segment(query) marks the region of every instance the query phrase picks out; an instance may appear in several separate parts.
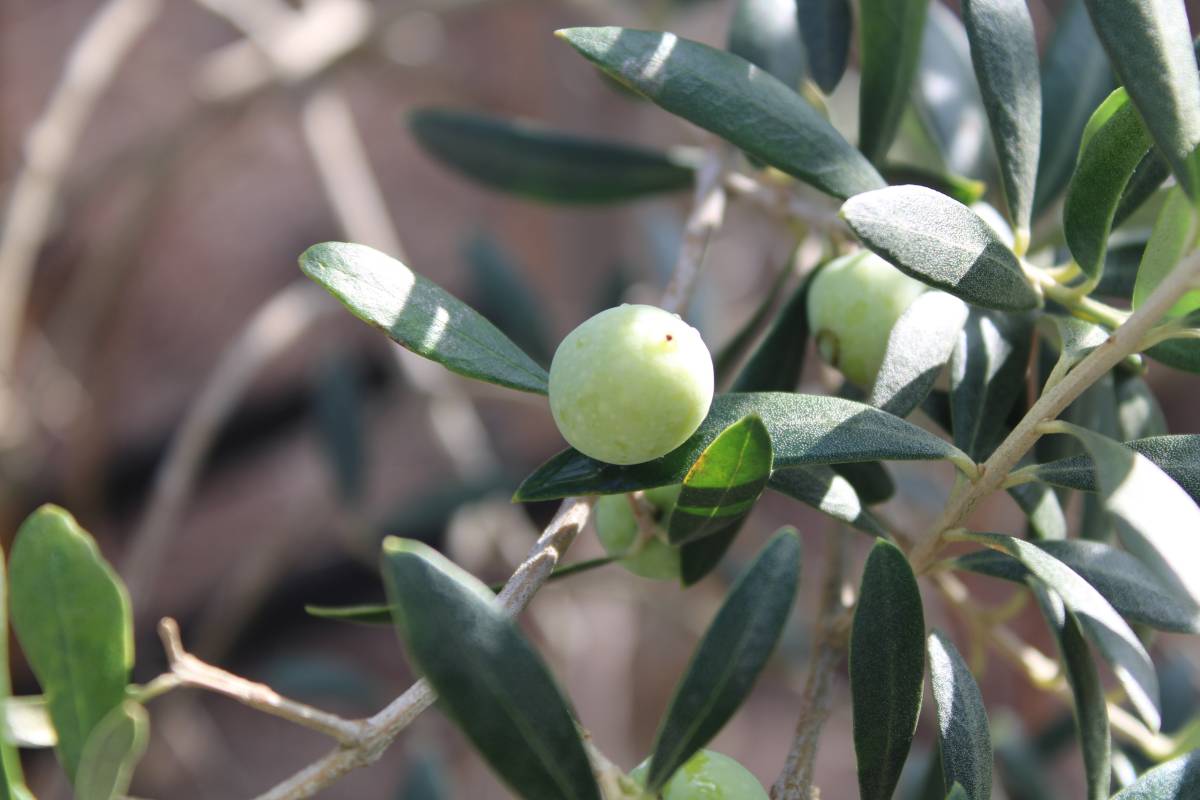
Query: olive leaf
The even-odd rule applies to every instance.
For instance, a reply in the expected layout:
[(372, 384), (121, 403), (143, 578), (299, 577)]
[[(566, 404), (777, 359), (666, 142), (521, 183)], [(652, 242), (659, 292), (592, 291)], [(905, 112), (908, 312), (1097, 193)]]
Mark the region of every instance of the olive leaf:
[(818, 111), (778, 79), (739, 57), (672, 34), (613, 27), (596, 28), (572, 28), (557, 32), (573, 47), (607, 73), (669, 111), (720, 136), (760, 160), (798, 178), (835, 197), (843, 198), (886, 185), (871, 164), (840, 135)]
[(993, 755), (987, 715), (978, 687), (969, 669), (950, 640), (939, 631), (935, 630), (927, 637), (930, 679), (937, 713), (943, 779), (946, 785), (961, 784), (968, 800), (988, 800), (991, 795)]
[(1147, 771), (1132, 784), (1114, 796), (1111, 800), (1188, 800), (1195, 797), (1200, 790), (1200, 750), (1195, 750)]
[(91, 733), (84, 747), (76, 780), (75, 793), (76, 800), (118, 800), (125, 797), (132, 779), (134, 769), (146, 751), (149, 728), (149, 717), (144, 707), (138, 703), (127, 700), (110, 711)]
[(1024, 387), (1023, 377), (1027, 369), (1032, 342), (1034, 316), (1030, 314), (1008, 314), (973, 308), (960, 332), (949, 363), (951, 425), (955, 444), (978, 461), (986, 460), (1002, 437), (1007, 416)]
[(760, 67), (777, 78), (786, 85), (795, 88), (803, 80), (805, 69), (805, 55), (795, 0), (738, 0), (733, 14), (728, 41), (729, 51)]
[(866, 508), (866, 502), (852, 483), (833, 469), (822, 465), (813, 465), (776, 470), (768, 483), (768, 488), (804, 503), (832, 517), (874, 536), (883, 536), (886, 532)]
[(824, 93), (831, 94), (841, 79), (845, 71), (849, 52), (852, 29), (852, 14), (849, 0), (795, 0), (795, 7), (807, 62), (808, 70), (813, 80)]
[(910, 276), (950, 293), (974, 305), (1008, 311), (1022, 311), (1034, 308), (1039, 304), (1038, 295), (1026, 279), (1017, 258), (989, 225), (974, 212), (951, 198), (921, 186), (894, 186), (856, 195), (842, 205), (841, 214), (857, 237), (870, 249)]
[(920, 53), (928, 1), (924, 0), (862, 0), (858, 20), (861, 81), (859, 95), (859, 148), (873, 162), (881, 164), (893, 140), (907, 104)]
[(860, 793), (862, 800), (887, 800), (893, 794), (912, 743), (922, 699), (924, 674), (924, 620), (920, 594), (913, 572), (902, 552), (893, 543), (878, 539), (865, 564), (850, 640), (849, 666), (854, 738)]
[(919, 406), (932, 388), (938, 376), (950, 358), (968, 314), (968, 307), (959, 299), (945, 292), (931, 291), (919, 296), (903, 314), (890, 331), (884, 357), (870, 394), (869, 403), (883, 410), (904, 418)]
[(358, 318), (383, 331), (397, 343), (460, 374), (522, 391), (544, 394), (548, 391), (548, 373), (473, 309), (395, 259), (364, 245), (329, 242), (310, 247), (298, 258), (303, 272), (345, 305)]

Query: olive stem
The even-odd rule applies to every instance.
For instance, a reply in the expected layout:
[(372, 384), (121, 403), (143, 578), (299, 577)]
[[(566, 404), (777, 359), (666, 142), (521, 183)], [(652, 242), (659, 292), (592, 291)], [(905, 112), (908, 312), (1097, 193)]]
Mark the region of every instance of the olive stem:
[(665, 290), (660, 306), (666, 310), (684, 316), (701, 272), (701, 267), (711, 239), (723, 223), (726, 204), (725, 177), (732, 154), (732, 146), (718, 142), (708, 148), (703, 162), (697, 171), (693, 206), (685, 225), (683, 237), (671, 279)]
[(979, 477), (953, 493), (941, 516), (909, 555), (914, 569), (920, 575), (937, 559), (947, 532), (963, 524), (980, 500), (1002, 486), (1012, 469), (1041, 435), (1039, 425), (1055, 418), (1084, 391), (1125, 358), (1139, 349), (1146, 335), (1176, 303), (1200, 273), (1200, 251), (1194, 251), (1179, 263), (1143, 304), (1123, 321), (1104, 342), (1085, 357), (1057, 384), (1044, 393), (980, 468)]

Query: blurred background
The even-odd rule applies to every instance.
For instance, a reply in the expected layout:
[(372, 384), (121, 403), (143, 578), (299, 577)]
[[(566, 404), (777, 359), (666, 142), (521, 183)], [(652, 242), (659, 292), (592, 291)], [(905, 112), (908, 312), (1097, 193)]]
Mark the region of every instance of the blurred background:
[[(704, 145), (707, 135), (614, 88), (551, 33), (560, 27), (600, 24), (658, 28), (723, 47), (734, 4), (723, 0), (616, 2), (597, 0), (0, 0), (0, 375), (0, 535), (6, 547), (22, 518), (44, 501), (63, 504), (88, 528), (131, 586), (138, 630), (136, 680), (148, 681), (166, 666), (154, 624), (173, 615), (196, 655), (296, 698), (352, 717), (369, 716), (412, 682), (393, 632), (311, 618), (304, 605), (378, 602), (377, 544), (388, 533), (427, 540), (488, 581), (505, 579), (556, 506), (513, 506), (508, 499), (521, 478), (563, 446), (543, 398), (468, 382), (401, 351), (300, 277), (295, 257), (317, 241), (354, 240), (381, 248), (476, 307), (545, 365), (562, 335), (596, 311), (625, 300), (654, 301), (671, 272), (688, 208), (686, 193), (616, 207), (556, 207), (493, 193), (446, 169), (421, 151), (405, 123), (410, 111), (432, 105), (535, 120), (558, 129), (657, 148)], [(856, 580), (869, 541), (792, 502), (768, 496), (720, 572), (685, 592), (611, 567), (546, 587), (523, 618), (601, 749), (628, 769), (648, 754), (658, 720), (695, 644), (740, 566), (780, 524), (798, 526), (806, 547), (802, 597), (780, 651), (749, 701), (714, 743), (771, 784), (789, 750), (825, 562), (834, 542), (849, 538), (849, 577)], [(329, 749), (326, 740), (220, 698), (179, 691), (152, 704), (152, 745), (133, 786), (140, 798), (252, 798)], [(1081, 775), (1068, 706), (1035, 691), (1005, 663), (974, 654), (1001, 758), (998, 794), (1014, 798), (1079, 797)], [(814, 256), (804, 250), (792, 265), (793, 233), (753, 207), (732, 203), (689, 314), (715, 352), (744, 324), (781, 273)], [(503, 798), (507, 794), (436, 709), (414, 723), (376, 766), (351, 774), (321, 796), (332, 798)], [(827, 799), (857, 796), (844, 665), (840, 666), (816, 777)], [(895, 523), (918, 531), (941, 506), (949, 469), (896, 466), (897, 496), (883, 508)], [(1157, 651), (1180, 716), (1194, 704), (1195, 643), (1162, 635)], [(1150, 374), (1174, 433), (1195, 430), (1196, 409), (1180, 374), (1155, 366)], [(49, 751), (25, 752), (31, 787), (43, 799), (69, 796)], [(1015, 533), (1023, 525), (1015, 505), (999, 496), (980, 510), (977, 527)], [(854, 67), (829, 105), (842, 131), (854, 131)], [(933, 725), (923, 718), (908, 781), (913, 796), (922, 781)], [(1030, 1), (1040, 37), (1048, 37), (1063, 3)], [(838, 382), (810, 358), (802, 391), (831, 391)], [(1013, 624), (1052, 653), (1035, 610)], [(957, 622), (929, 596), (929, 622), (962, 635)], [(978, 580), (981, 602), (1000, 604), (1015, 590)], [(38, 691), (16, 650), (13, 676), (18, 694)], [(570, 561), (602, 553), (589, 531), (572, 549)]]

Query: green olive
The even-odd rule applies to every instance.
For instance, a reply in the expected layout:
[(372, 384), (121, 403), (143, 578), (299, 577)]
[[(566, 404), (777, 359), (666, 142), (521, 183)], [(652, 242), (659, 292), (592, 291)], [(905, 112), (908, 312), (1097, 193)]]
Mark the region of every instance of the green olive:
[[(647, 490), (643, 495), (655, 509), (655, 535), (647, 540), (637, 552), (621, 559), (620, 563), (631, 572), (645, 578), (661, 580), (677, 580), (680, 576), (680, 559), (679, 548), (668, 544), (663, 527), (678, 497), (681, 487), (677, 485)], [(628, 495), (601, 496), (595, 506), (595, 520), (598, 537), (609, 556), (619, 556), (635, 547), (638, 539), (638, 526)]]
[(863, 388), (870, 388), (881, 366), (891, 331), (897, 321), (916, 298), (926, 290), (926, 285), (902, 273), (880, 257), (867, 251), (838, 258), (822, 267), (812, 278), (807, 300), (808, 324), (822, 358), (838, 369), (852, 382)]
[(617, 464), (630, 464), (653, 460), (675, 449), (694, 433), (708, 412), (713, 397), (714, 376), (711, 356), (699, 333), (673, 313), (652, 306), (627, 304), (601, 312), (583, 323), (563, 340), (552, 359), (549, 381), (549, 399), (555, 422), (569, 444), (584, 454), (601, 461)]
[[(661, 791), (661, 800), (768, 800), (768, 795), (755, 776), (733, 758), (711, 750), (701, 750), (678, 769)], [(648, 759), (629, 774), (643, 786), (649, 766)]]

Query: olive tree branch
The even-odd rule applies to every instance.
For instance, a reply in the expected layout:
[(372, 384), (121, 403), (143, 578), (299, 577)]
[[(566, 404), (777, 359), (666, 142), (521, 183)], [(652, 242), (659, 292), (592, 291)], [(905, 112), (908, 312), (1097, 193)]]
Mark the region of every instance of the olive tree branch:
[(1108, 339), (1084, 358), (1054, 386), (1044, 393), (981, 467), (975, 480), (963, 483), (951, 497), (941, 516), (910, 553), (910, 560), (918, 574), (928, 570), (940, 551), (946, 532), (962, 525), (980, 500), (1003, 485), (1010, 472), (1040, 436), (1039, 425), (1055, 418), (1075, 399), (1122, 360), (1142, 347), (1146, 335), (1190, 287), (1200, 273), (1200, 251), (1195, 251), (1179, 263), (1143, 304), (1112, 332)]
[[(436, 701), (436, 693), (427, 680), (421, 679), (386, 707), (370, 718), (355, 722), (356, 728), (352, 739), (256, 798), (256, 800), (295, 800), (312, 796), (348, 772), (375, 762), (404, 728)], [(531, 550), (527, 559), (519, 566), (495, 601), (510, 615), (519, 614), (548, 579), (562, 556), (589, 518), (594, 498), (573, 498), (566, 500)]]
[(820, 795), (813, 783), (815, 763), (822, 728), (830, 713), (832, 704), (831, 682), (834, 670), (846, 652), (852, 616), (852, 603), (848, 597), (844, 573), (847, 547), (847, 536), (842, 533), (831, 540), (832, 546), (823, 587), (818, 621), (794, 739), (783, 769), (769, 793), (772, 800), (816, 800)]
[(709, 147), (697, 174), (692, 210), (686, 222), (681, 245), (672, 276), (660, 304), (665, 310), (681, 314), (685, 312), (697, 281), (710, 240), (723, 222), (726, 203), (725, 176), (732, 154), (732, 147), (724, 143), (718, 143)]

